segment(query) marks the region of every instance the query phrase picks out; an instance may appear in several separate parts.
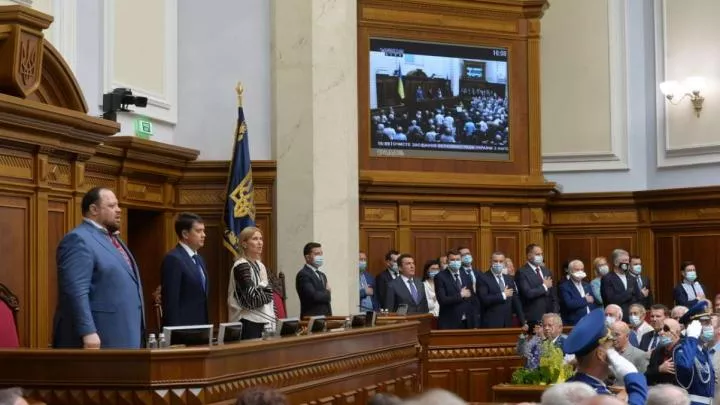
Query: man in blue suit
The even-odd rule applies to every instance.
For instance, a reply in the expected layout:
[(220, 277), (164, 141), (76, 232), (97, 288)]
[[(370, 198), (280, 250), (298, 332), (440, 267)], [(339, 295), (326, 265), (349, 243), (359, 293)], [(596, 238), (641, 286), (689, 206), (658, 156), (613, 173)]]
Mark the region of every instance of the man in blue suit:
[(438, 329), (471, 329), (477, 327), (476, 322), (476, 310), (473, 304), (475, 302), (472, 281), (464, 271), (461, 271), (461, 258), (458, 251), (453, 250), (447, 253), (448, 263), (448, 269), (439, 272), (435, 278), (435, 289), (436, 295), (440, 308), (438, 319)]
[(53, 348), (85, 348), (89, 349), (108, 348), (141, 348), (145, 324), (143, 299), (138, 267), (128, 248), (118, 237), (121, 220), (121, 210), (115, 195), (109, 188), (97, 187), (87, 192), (80, 203), (84, 221), (64, 237), (57, 248), (58, 292), (58, 303), (54, 319)]
[(584, 269), (584, 264), (579, 260), (572, 260), (568, 266), (569, 280), (560, 284), (559, 289), (562, 319), (565, 325), (574, 325), (583, 317), (592, 311), (596, 307), (589, 283), (583, 281), (586, 276)]
[(360, 299), (359, 308), (364, 311), (376, 311), (378, 308), (378, 303), (375, 297), (375, 278), (367, 270), (367, 257), (366, 253), (361, 251), (359, 254), (359, 295)]
[(163, 326), (170, 326), (209, 324), (207, 299), (208, 281), (206, 266), (202, 257), (198, 254), (198, 250), (204, 245), (205, 235), (205, 227), (201, 217), (192, 213), (180, 213), (175, 222), (175, 231), (179, 240), (178, 245), (167, 253), (161, 265), (162, 285)]

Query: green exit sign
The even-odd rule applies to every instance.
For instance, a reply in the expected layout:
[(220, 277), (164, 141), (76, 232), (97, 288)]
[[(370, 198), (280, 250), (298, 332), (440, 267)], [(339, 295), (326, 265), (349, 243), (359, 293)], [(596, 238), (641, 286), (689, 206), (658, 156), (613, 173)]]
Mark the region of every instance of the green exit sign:
[(151, 121), (145, 117), (141, 117), (136, 119), (135, 119), (134, 123), (135, 135), (141, 138), (145, 139), (149, 139), (153, 134), (153, 125)]

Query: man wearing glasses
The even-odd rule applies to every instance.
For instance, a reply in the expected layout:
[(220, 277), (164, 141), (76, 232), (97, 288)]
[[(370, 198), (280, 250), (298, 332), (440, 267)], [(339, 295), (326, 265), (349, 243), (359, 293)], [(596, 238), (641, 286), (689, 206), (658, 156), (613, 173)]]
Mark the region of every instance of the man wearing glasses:
[(589, 384), (599, 395), (612, 395), (603, 381), (609, 377), (609, 367), (613, 368), (616, 378), (623, 381), (627, 392), (629, 405), (645, 405), (647, 397), (647, 383), (645, 378), (630, 361), (621, 356), (613, 347), (614, 336), (611, 330), (606, 326), (604, 312), (599, 308), (592, 311), (580, 320), (573, 329), (565, 341), (563, 348), (565, 353), (575, 355), (577, 360), (577, 371), (567, 382), (575, 381)]

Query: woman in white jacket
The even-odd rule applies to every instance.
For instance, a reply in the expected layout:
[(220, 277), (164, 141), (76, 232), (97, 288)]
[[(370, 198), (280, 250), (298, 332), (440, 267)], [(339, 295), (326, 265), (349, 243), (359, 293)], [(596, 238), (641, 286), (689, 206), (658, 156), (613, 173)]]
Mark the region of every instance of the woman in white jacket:
[(423, 278), (423, 282), (428, 303), (429, 313), (436, 317), (439, 315), (439, 304), (436, 296), (434, 284), (434, 278), (440, 270), (440, 264), (439, 260), (429, 260), (424, 264)]

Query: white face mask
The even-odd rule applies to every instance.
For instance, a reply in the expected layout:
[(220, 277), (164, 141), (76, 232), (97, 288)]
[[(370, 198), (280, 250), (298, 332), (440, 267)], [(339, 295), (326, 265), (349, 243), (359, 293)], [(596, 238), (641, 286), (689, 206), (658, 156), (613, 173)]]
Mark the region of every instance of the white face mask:
[(603, 265), (598, 267), (598, 271), (601, 276), (608, 274), (609, 270), (609, 266), (607, 265)]
[(634, 315), (630, 315), (629, 319), (631, 324), (634, 326), (639, 326), (642, 322), (642, 321), (639, 316)]
[(584, 271), (580, 271), (578, 272), (572, 273), (572, 275), (575, 279), (580, 280), (584, 279), (586, 277), (586, 273)]
[(541, 265), (543, 262), (543, 256), (541, 255), (535, 255), (533, 259), (533, 263), (537, 266)]
[(605, 321), (606, 326), (609, 327), (617, 321), (617, 319), (613, 316), (606, 316)]

